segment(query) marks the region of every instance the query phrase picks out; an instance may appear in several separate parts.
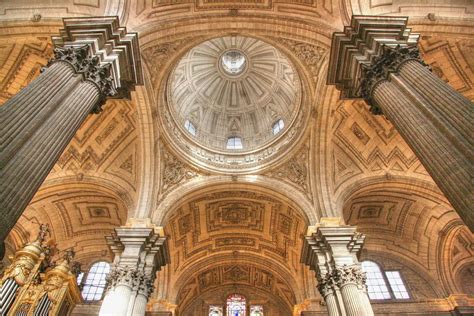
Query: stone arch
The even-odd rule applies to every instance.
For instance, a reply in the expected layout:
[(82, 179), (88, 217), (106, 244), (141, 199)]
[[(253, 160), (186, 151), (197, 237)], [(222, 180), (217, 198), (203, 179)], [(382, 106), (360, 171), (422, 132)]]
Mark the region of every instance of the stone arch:
[(186, 199), (208, 193), (223, 190), (223, 188), (230, 190), (252, 190), (263, 193), (272, 195), (295, 206), (306, 218), (309, 223), (317, 223), (319, 220), (319, 216), (310, 202), (302, 193), (292, 187), (274, 179), (262, 176), (254, 175), (238, 176), (237, 181), (231, 176), (213, 176), (207, 177), (205, 183), (199, 177), (185, 183), (165, 197), (155, 209), (152, 214), (152, 222), (162, 226), (166, 223), (167, 217), (180, 202), (186, 197)]
[[(472, 264), (472, 255), (467, 248), (457, 241), (456, 237), (461, 230), (466, 229), (458, 215), (437, 188), (413, 179), (405, 179), (397, 177), (390, 179), (377, 178), (367, 179), (352, 187), (352, 191), (347, 193), (343, 207), (343, 213), (346, 224), (356, 225), (359, 231), (365, 234), (367, 238), (362, 254), (364, 258), (368, 259), (374, 256), (380, 258), (382, 265), (385, 260), (390, 268), (399, 267), (417, 275), (426, 282), (417, 285), (419, 293), (431, 293), (439, 298), (461, 291), (455, 276), (467, 265)], [(454, 259), (452, 254), (453, 242), (457, 242), (460, 256)], [(472, 235), (466, 231), (463, 235), (464, 244), (472, 242)], [(428, 289), (428, 284), (439, 284)], [(425, 289), (421, 288), (424, 283)]]
[(39, 190), (28, 207), (22, 215), (9, 236), (15, 245), (15, 249), (21, 247), (25, 240), (30, 241), (35, 237), (40, 222), (49, 224), (52, 242), (56, 243), (58, 251), (63, 251), (69, 248), (74, 248), (76, 255), (76, 260), (82, 264), (86, 265), (92, 260), (103, 258), (111, 262), (111, 255), (106, 245), (104, 236), (110, 234), (114, 228), (125, 224), (127, 217), (127, 206), (121, 195), (106, 185), (84, 181), (80, 182), (76, 180), (57, 183), (48, 183)]

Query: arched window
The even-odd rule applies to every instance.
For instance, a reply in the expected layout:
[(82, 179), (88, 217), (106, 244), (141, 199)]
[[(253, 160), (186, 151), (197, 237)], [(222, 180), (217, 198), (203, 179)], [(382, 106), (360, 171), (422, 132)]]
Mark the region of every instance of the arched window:
[[(105, 288), (106, 282), (106, 277), (110, 271), (110, 264), (104, 261), (100, 261), (93, 264), (87, 273), (83, 275), (79, 275), (77, 279), (78, 283), (82, 286), (82, 296), (85, 301), (96, 301), (101, 299)], [(83, 283), (79, 283), (80, 280)]]
[(231, 136), (233, 137), (229, 137), (227, 141), (227, 145), (226, 148), (229, 149), (243, 149), (243, 146), (241, 138), (236, 136)]
[(246, 314), (246, 298), (239, 294), (231, 294), (227, 299), (227, 316), (245, 316)]
[(186, 120), (184, 126), (188, 132), (194, 136), (196, 136), (196, 129), (194, 125), (188, 120)]
[(275, 135), (279, 133), (284, 127), (284, 123), (282, 119), (279, 119), (273, 124), (272, 129), (273, 135)]
[[(367, 279), (368, 294), (370, 299), (375, 300), (402, 299), (409, 299), (410, 297), (399, 271), (382, 271), (377, 263), (370, 261), (363, 261), (361, 264), (362, 270), (366, 273)], [(388, 280), (389, 287), (387, 284)]]

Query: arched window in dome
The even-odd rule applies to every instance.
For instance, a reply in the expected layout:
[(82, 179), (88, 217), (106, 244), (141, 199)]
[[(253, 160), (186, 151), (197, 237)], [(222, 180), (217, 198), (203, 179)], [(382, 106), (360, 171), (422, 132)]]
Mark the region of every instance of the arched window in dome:
[(227, 139), (227, 144), (226, 148), (229, 149), (233, 150), (236, 149), (243, 149), (243, 146), (241, 138), (237, 136), (232, 136)]
[(272, 129), (273, 135), (274, 135), (278, 134), (282, 129), (283, 131), (284, 125), (284, 121), (281, 119), (279, 119), (273, 124)]
[(194, 136), (196, 136), (196, 129), (194, 125), (195, 124), (193, 124), (188, 120), (186, 120), (184, 126), (187, 131)]
[(93, 264), (87, 273), (81, 277), (82, 287), (82, 296), (85, 301), (96, 301), (101, 300), (105, 288), (106, 282), (106, 277), (110, 271), (110, 264), (104, 261), (100, 261)]
[(366, 273), (367, 279), (368, 294), (370, 299), (375, 300), (402, 299), (409, 299), (410, 297), (406, 287), (402, 279), (399, 271), (383, 271), (376, 262), (369, 261), (363, 261), (361, 264), (362, 270)]
[(239, 294), (231, 294), (227, 299), (227, 316), (245, 316), (246, 314), (246, 298)]

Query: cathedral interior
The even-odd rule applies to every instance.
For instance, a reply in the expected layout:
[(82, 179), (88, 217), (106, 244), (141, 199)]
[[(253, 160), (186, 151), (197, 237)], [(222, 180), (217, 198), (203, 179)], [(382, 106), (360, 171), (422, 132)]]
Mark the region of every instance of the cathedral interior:
[[(0, 284), (6, 299), (0, 315), (173, 315), (177, 316), (446, 315), (474, 315), (473, 109), (474, 91), (474, 1), (465, 0), (5, 0), (0, 1), (0, 164), (1, 234), (3, 243)], [(105, 86), (75, 63), (83, 62), (90, 53), (104, 70), (99, 76), (113, 76)], [(389, 61), (389, 65), (383, 79), (370, 77), (371, 66)]]

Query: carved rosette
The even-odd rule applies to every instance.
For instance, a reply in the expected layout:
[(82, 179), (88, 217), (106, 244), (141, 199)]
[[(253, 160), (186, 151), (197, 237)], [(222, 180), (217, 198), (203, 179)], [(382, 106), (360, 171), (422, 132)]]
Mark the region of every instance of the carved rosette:
[(373, 101), (373, 93), (378, 85), (383, 82), (389, 80), (390, 73), (397, 73), (402, 65), (408, 61), (415, 60), (428, 67), (421, 58), (419, 50), (417, 46), (402, 46), (398, 45), (395, 47), (383, 46), (381, 55), (377, 57), (374, 57), (371, 63), (362, 65), (361, 90), (361, 96), (367, 101), (370, 106), (370, 111), (375, 114), (382, 114), (382, 111), (378, 105)]
[(98, 103), (91, 112), (98, 113), (102, 110), (101, 107), (104, 103), (107, 97), (115, 96), (117, 92), (114, 86), (111, 74), (111, 65), (108, 63), (102, 64), (98, 56), (89, 56), (89, 45), (85, 45), (80, 47), (56, 47), (54, 50), (55, 57), (48, 62), (48, 66), (56, 62), (66, 62), (74, 67), (75, 71), (84, 75), (84, 79), (92, 83), (99, 89), (100, 99)]

